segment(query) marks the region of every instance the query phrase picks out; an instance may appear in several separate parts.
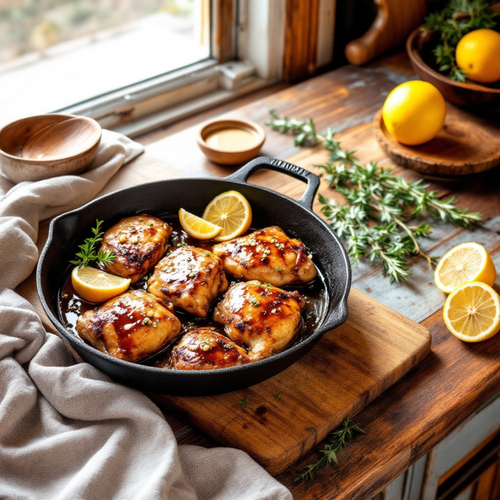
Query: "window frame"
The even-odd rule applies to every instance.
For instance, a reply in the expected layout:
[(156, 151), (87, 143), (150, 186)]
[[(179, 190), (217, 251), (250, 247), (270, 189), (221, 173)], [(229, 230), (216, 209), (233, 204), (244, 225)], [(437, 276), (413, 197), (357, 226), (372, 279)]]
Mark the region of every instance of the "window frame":
[[(334, 8), (335, 0), (314, 0), (310, 6), (307, 16), (297, 15), (298, 0), (200, 0), (211, 7), (211, 52), (213, 57), (197, 63), (67, 107), (57, 112), (88, 116), (94, 118), (104, 127), (134, 137), (206, 109), (285, 79), (290, 80), (311, 75), (317, 67), (326, 64), (333, 51), (333, 26), (330, 35), (321, 29), (321, 20), (332, 19), (331, 13)], [(305, 43), (308, 48), (308, 57), (292, 70), (290, 66), (290, 54), (297, 49), (297, 43)], [(290, 25), (299, 33), (299, 37), (291, 36)]]

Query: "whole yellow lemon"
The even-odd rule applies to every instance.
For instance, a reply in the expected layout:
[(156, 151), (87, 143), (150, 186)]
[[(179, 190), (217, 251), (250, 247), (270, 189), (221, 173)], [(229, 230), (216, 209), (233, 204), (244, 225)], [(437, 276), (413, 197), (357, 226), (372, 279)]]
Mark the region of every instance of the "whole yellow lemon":
[(400, 143), (412, 146), (422, 144), (429, 141), (435, 137), (444, 125), (446, 110), (445, 100), (437, 88), (425, 81), (408, 81), (394, 88), (387, 97), (382, 110), (383, 121), (389, 133)]
[(457, 46), (456, 51), (456, 61), (458, 66), (467, 73), (467, 77), (474, 81), (482, 83), (493, 83), (500, 79), (500, 33), (489, 29), (479, 29), (469, 33), (462, 37)]

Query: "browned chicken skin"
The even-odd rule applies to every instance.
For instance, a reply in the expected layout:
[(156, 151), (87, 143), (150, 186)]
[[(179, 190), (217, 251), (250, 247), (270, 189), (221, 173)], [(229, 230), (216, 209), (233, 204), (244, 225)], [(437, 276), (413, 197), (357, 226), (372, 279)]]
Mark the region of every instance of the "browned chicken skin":
[(133, 362), (138, 362), (153, 354), (163, 347), (181, 331), (181, 324), (177, 317), (156, 297), (142, 290), (132, 290), (124, 293), (110, 300), (95, 310), (89, 310), (79, 317), (76, 326), (79, 336), (99, 350), (120, 359)]
[(116, 257), (111, 263), (105, 266), (106, 271), (125, 278), (130, 278), (132, 284), (137, 282), (161, 259), (168, 247), (168, 240), (172, 232), (172, 227), (165, 222), (155, 217), (145, 214), (122, 219), (105, 233), (100, 250), (104, 251), (112, 251)]
[(173, 303), (175, 307), (181, 308), (199, 317), (206, 317), (211, 303), (216, 298), (218, 294), (227, 290), (228, 284), (220, 259), (210, 251), (190, 246), (181, 246), (169, 254), (158, 263), (153, 274), (148, 281), (148, 291), (160, 298)]
[(171, 356), (171, 367), (180, 370), (208, 370), (239, 365), (250, 362), (250, 359), (244, 349), (233, 342), (222, 334), (218, 333), (214, 327), (202, 327), (192, 329), (185, 333), (177, 345), (172, 349)]
[(307, 283), (313, 280), (317, 275), (317, 271), (303, 243), (296, 239), (290, 238), (279, 226), (271, 226), (266, 228), (238, 238), (213, 246), (213, 252), (221, 258), (226, 271), (237, 278), (247, 280), (257, 280), (270, 283), (276, 286)]
[(223, 299), (216, 308), (213, 315), (214, 320), (225, 325), (225, 333), (235, 342), (246, 345), (250, 348), (249, 356), (253, 360), (264, 358), (281, 351), (287, 346), (300, 329), (302, 323), (301, 311), (305, 305), (305, 299), (296, 291), (285, 291), (269, 284), (265, 284), (258, 281), (251, 281), (238, 283), (230, 287)]

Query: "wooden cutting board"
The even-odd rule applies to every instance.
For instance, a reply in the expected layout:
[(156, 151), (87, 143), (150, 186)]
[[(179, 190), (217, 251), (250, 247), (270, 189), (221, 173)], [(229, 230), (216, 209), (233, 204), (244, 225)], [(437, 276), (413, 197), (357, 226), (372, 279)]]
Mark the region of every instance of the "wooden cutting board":
[[(431, 339), (429, 332), (423, 327), (352, 288), (348, 301), (349, 313), (347, 323), (325, 335), (310, 352), (286, 370), (266, 381), (246, 389), (216, 396), (192, 397), (149, 395), (156, 403), (172, 412), (219, 443), (244, 450), (274, 475), (283, 471), (314, 446), (347, 417), (351, 417), (393, 384), (424, 358), (430, 349)], [(246, 406), (239, 404), (246, 399)]]

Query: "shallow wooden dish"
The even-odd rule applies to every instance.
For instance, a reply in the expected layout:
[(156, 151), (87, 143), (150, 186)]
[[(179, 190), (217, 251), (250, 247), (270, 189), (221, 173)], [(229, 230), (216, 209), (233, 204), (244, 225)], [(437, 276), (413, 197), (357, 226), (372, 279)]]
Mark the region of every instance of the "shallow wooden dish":
[[(236, 165), (245, 163), (256, 157), (265, 141), (265, 132), (259, 125), (249, 120), (237, 119), (216, 119), (203, 124), (199, 130), (197, 141), (200, 148), (207, 157), (214, 162), (225, 165)], [(210, 134), (218, 130), (228, 128), (237, 128), (251, 131), (256, 137), (255, 145), (250, 148), (236, 151), (226, 151), (209, 145), (205, 140)]]
[(6, 125), (0, 132), (0, 166), (3, 173), (8, 179), (15, 183), (26, 181), (35, 181), (58, 176), (78, 173), (91, 163), (97, 152), (101, 138), (101, 128), (96, 121), (85, 117), (78, 117), (89, 122), (93, 129), (93, 140), (85, 143), (82, 150), (75, 147), (71, 148), (72, 152), (63, 157), (48, 159), (36, 159), (22, 157), (23, 147), (34, 135), (41, 132), (51, 126), (77, 117), (73, 115), (61, 114), (48, 114), (24, 118)]
[(422, 38), (421, 33), (422, 25), (414, 30), (407, 40), (406, 47), (413, 69), (421, 79), (434, 85), (442, 94), (445, 99), (450, 102), (474, 112), (478, 112), (488, 114), (500, 114), (500, 82), (490, 85), (484, 85), (468, 81), (464, 83), (454, 81), (441, 74), (432, 67), (432, 55), (433, 41), (431, 37)]
[(448, 103), (446, 120), (443, 128), (434, 139), (420, 146), (406, 146), (396, 141), (388, 132), (382, 118), (382, 109), (375, 116), (373, 122), (375, 136), (378, 142), (387, 155), (398, 165), (415, 170), (429, 177), (435, 177), (445, 179), (451, 179), (485, 171), (494, 167), (500, 163), (500, 124), (471, 114)]

